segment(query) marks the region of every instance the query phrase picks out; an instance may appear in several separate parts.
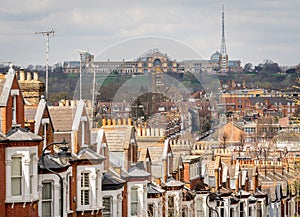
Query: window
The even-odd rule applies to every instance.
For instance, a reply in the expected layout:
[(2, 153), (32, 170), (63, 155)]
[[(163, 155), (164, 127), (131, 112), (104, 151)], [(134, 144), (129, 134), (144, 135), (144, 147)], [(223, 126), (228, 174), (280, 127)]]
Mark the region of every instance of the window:
[(174, 210), (175, 212), (174, 207), (175, 209), (174, 204), (174, 196), (169, 196), (168, 199), (168, 217), (174, 217), (175, 216), (174, 213), (175, 215)]
[(234, 217), (234, 208), (230, 208), (230, 217)]
[(188, 215), (188, 213), (187, 206), (183, 206), (182, 209), (182, 215), (180, 216), (184, 217), (187, 217)]
[(82, 138), (82, 142), (81, 146), (83, 146), (85, 143), (85, 122), (87, 121), (87, 117), (86, 116), (82, 116), (81, 119), (82, 126), (81, 124), (82, 130), (82, 136), (81, 134)]
[(85, 172), (82, 172), (81, 175), (81, 205), (89, 205), (90, 195), (89, 196), (90, 191), (89, 184), (89, 173)]
[(203, 206), (202, 208), (203, 204), (203, 200), (199, 198), (197, 201), (196, 205), (196, 209), (197, 215), (195, 216), (199, 217), (203, 217), (204, 215), (203, 210)]
[(240, 203), (240, 216), (238, 217), (244, 217), (244, 203)]
[(30, 187), (29, 185), (30, 190), (30, 194), (33, 194), (34, 180), (34, 155), (31, 155), (30, 164)]
[(12, 98), (12, 124), (16, 124), (17, 123), (16, 112), (17, 109), (16, 108), (17, 104), (16, 99), (16, 95), (13, 95)]
[(17, 124), (17, 97), (19, 94), (19, 90), (17, 89), (13, 89), (11, 90), (12, 100), (12, 122), (13, 126), (15, 124)]
[(22, 193), (22, 158), (20, 157), (12, 157), (11, 176), (11, 195), (14, 196), (20, 196)]
[(103, 207), (104, 205), (103, 212), (103, 217), (111, 217), (112, 215), (112, 198), (110, 197), (104, 197), (103, 200)]
[(154, 207), (152, 203), (150, 204), (148, 204), (148, 215), (149, 217), (153, 217), (154, 215)]
[(52, 215), (52, 183), (50, 182), (46, 183), (43, 183), (42, 190), (42, 217), (51, 217)]
[(137, 215), (138, 213), (138, 188), (131, 188), (131, 215)]
[(100, 190), (101, 192), (101, 188), (98, 187), (101, 185), (100, 180), (100, 174), (99, 170), (96, 174), (96, 201), (97, 205), (100, 201), (99, 202), (100, 198), (100, 194), (101, 196)]

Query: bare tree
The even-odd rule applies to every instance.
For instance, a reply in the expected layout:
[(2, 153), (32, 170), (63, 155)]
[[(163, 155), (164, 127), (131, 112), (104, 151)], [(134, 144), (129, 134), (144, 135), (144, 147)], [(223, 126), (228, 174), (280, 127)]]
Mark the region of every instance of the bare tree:
[(224, 150), (226, 148), (226, 144), (229, 138), (228, 134), (224, 132), (223, 133), (220, 138), (221, 142), (221, 146)]
[(243, 151), (244, 149), (245, 142), (246, 136), (244, 132), (241, 132), (239, 135), (239, 142), (238, 146), (239, 150), (239, 153)]

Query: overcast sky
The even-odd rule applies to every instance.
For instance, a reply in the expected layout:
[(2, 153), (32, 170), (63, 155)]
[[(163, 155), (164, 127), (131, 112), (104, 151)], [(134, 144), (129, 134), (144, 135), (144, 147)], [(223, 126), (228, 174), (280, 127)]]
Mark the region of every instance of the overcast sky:
[[(94, 55), (96, 60), (100, 60), (102, 51), (117, 44), (122, 44), (122, 41), (131, 41), (135, 38), (139, 38), (147, 36), (166, 39), (171, 39), (192, 48), (204, 59), (209, 59), (212, 53), (220, 49), (221, 35), (221, 17), (222, 3), (225, 7), (225, 34), (229, 59), (240, 59), (243, 65), (248, 62), (255, 64), (261, 63), (265, 59), (270, 59), (282, 65), (295, 65), (300, 63), (300, 0), (284, 0), (225, 0), (221, 1), (215, 0), (159, 0), (155, 1), (143, 0), (49, 0), (1, 0), (0, 9), (0, 62), (12, 61), (16, 65), (26, 66), (30, 64), (45, 64), (46, 36), (33, 34), (38, 31), (55, 30), (55, 37), (50, 39), (49, 63), (53, 64), (67, 60), (79, 60), (78, 49), (87, 49)], [(151, 43), (144, 49), (157, 48), (175, 58), (182, 58), (174, 54), (170, 55), (164, 47), (152, 47)], [(147, 51), (136, 49), (136, 57)]]

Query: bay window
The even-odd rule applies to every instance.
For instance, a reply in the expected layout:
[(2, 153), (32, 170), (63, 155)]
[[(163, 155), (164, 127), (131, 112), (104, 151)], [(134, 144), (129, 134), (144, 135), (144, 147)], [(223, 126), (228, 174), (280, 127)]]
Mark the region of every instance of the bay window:
[(22, 194), (22, 178), (23, 180), (22, 173), (22, 157), (12, 157), (11, 166), (11, 195), (14, 196), (21, 196)]
[(89, 177), (89, 173), (87, 172), (82, 172), (81, 175), (81, 205), (89, 205), (90, 203), (90, 194)]

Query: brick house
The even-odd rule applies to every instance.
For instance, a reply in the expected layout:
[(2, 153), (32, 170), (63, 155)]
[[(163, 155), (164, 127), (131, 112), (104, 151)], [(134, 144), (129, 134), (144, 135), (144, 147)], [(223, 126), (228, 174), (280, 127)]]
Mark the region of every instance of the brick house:
[(6, 138), (2, 138), (7, 141), (1, 144), (1, 150), (5, 152), (1, 160), (1, 164), (5, 164), (5, 168), (0, 175), (1, 177), (5, 177), (5, 181), (0, 183), (4, 186), (1, 196), (6, 198), (1, 198), (1, 213), (5, 213), (5, 216), (38, 216), (38, 208), (39, 194), (37, 186), (38, 184), (38, 172), (37, 168), (38, 156), (38, 150), (41, 145), (42, 147), (42, 137), (38, 136), (23, 128), (14, 128), (8, 132)]
[(10, 68), (6, 75), (0, 73), (0, 131), (6, 135), (12, 127), (18, 125), (24, 128), (24, 102), (21, 90), (14, 70), (10, 64)]

